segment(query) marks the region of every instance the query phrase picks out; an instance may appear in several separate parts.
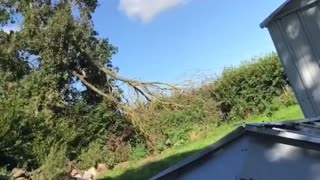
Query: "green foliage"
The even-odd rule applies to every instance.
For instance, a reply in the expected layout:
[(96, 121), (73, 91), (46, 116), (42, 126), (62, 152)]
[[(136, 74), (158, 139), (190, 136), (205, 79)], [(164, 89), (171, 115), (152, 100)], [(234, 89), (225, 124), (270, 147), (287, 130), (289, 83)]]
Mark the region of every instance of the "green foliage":
[[(111, 167), (131, 159), (139, 159), (149, 153), (160, 151), (173, 146), (179, 146), (191, 141), (195, 132), (220, 125), (226, 120), (238, 118), (242, 119), (255, 114), (271, 112), (279, 107), (270, 105), (273, 100), (275, 104), (287, 106), (296, 103), (292, 95), (291, 91), (285, 90), (287, 84), (285, 75), (278, 58), (274, 53), (246, 63), (237, 68), (227, 68), (219, 79), (197, 88), (184, 89), (184, 92), (175, 92), (169, 96), (158, 95), (158, 100), (148, 103), (144, 102), (122, 109), (117, 106), (121, 96), (121, 92), (114, 79), (108, 76), (103, 72), (102, 67), (113, 73), (117, 73), (117, 68), (112, 65), (111, 58), (118, 50), (105, 39), (100, 39), (92, 24), (92, 15), (98, 4), (98, 0), (30, 0), (26, 1), (0, 0), (0, 28), (7, 24), (18, 25), (22, 28), (18, 31), (7, 33), (0, 30), (0, 167), (6, 167), (10, 170), (14, 167), (24, 167), (28, 170), (43, 169), (39, 177), (43, 179), (53, 179), (57, 178), (66, 171), (65, 167), (69, 162), (81, 168), (89, 168), (99, 161), (105, 162)], [(113, 96), (115, 100), (111, 100), (101, 94)], [(97, 93), (96, 88), (102, 93)]]
[(96, 164), (96, 163), (104, 160), (107, 155), (106, 156), (106, 151), (103, 150), (103, 145), (100, 144), (102, 143), (95, 142), (91, 142), (87, 149), (82, 150), (82, 151), (79, 157), (78, 167), (81, 169), (87, 169), (91, 167)]
[(283, 92), (280, 96), (274, 98), (272, 102), (272, 104), (278, 107), (279, 108), (284, 107), (288, 107), (290, 106), (298, 103), (296, 98), (292, 90), (289, 86), (286, 86)]
[(119, 136), (111, 135), (107, 137), (111, 138), (105, 143), (97, 141), (93, 141), (87, 148), (84, 148), (79, 156), (77, 166), (81, 169), (86, 169), (93, 166), (97, 163), (101, 162), (106, 163), (109, 167), (113, 167), (117, 164), (129, 160), (130, 158), (133, 154), (132, 149), (130, 144), (122, 139), (121, 136)]
[[(121, 162), (129, 159), (129, 155), (120, 154), (111, 148), (130, 154), (130, 148), (137, 140), (136, 132), (131, 124), (127, 122), (122, 113), (116, 105), (94, 92), (85, 84), (81, 87), (74, 85), (79, 83), (80, 75), (88, 83), (98, 88), (106, 94), (119, 94), (120, 90), (114, 83), (113, 79), (105, 76), (99, 68), (104, 66), (114, 73), (118, 69), (112, 66), (111, 57), (116, 53), (117, 49), (109, 43), (107, 39), (99, 39), (92, 22), (92, 14), (97, 6), (97, 0), (78, 0), (72, 1), (52, 0), (32, 0), (28, 1), (0, 0), (0, 28), (11, 23), (22, 28), (18, 31), (7, 33), (0, 30), (0, 151), (1, 159), (0, 166), (7, 165), (9, 170), (15, 167), (24, 167), (28, 170), (33, 170), (42, 167), (43, 171), (41, 175), (42, 179), (54, 179), (56, 175), (61, 174), (67, 161), (76, 162), (84, 158), (88, 154), (82, 154), (90, 148), (92, 142), (100, 142), (104, 152), (113, 164)], [(115, 137), (122, 137), (116, 147), (110, 140)], [(74, 11), (80, 12), (76, 17)], [(93, 166), (95, 162), (91, 161), (89, 163)], [(96, 154), (94, 160), (100, 155)]]
[(129, 117), (128, 118), (139, 132), (144, 136), (151, 151), (162, 151), (168, 147), (181, 145), (189, 142), (191, 132), (202, 127), (208, 127), (217, 124), (219, 119), (216, 109), (216, 103), (213, 101), (207, 101), (210, 89), (206, 87), (199, 89), (195, 89), (185, 90), (185, 92), (178, 92), (169, 97), (159, 97), (160, 101), (155, 101), (148, 105), (144, 104), (137, 105), (128, 110)]
[(121, 162), (124, 162), (130, 159), (132, 152), (131, 144), (128, 143), (123, 140), (123, 136), (120, 136), (110, 135), (107, 143), (104, 147), (104, 148), (108, 153), (103, 157), (104, 159), (103, 160), (109, 167), (113, 167), (117, 164)]
[(131, 158), (129, 159), (134, 160), (139, 160), (146, 157), (148, 155), (148, 151), (145, 145), (146, 144), (138, 144), (132, 149)]
[(239, 120), (232, 122), (229, 124), (222, 124), (221, 126), (217, 127), (210, 128), (209, 130), (203, 132), (203, 136), (185, 145), (171, 148), (159, 154), (148, 157), (139, 161), (127, 162), (128, 166), (117, 168), (103, 175), (100, 179), (103, 180), (121, 180), (144, 179), (149, 179), (164, 170), (170, 167), (191, 155), (197, 152), (199, 152), (205, 149), (235, 129), (239, 124), (248, 123), (262, 123), (283, 121), (294, 120), (303, 118), (303, 115), (299, 106), (295, 105), (293, 106), (287, 107), (279, 110), (273, 113), (272, 117), (266, 116), (259, 116), (252, 118), (243, 120)]
[(155, 101), (149, 104), (142, 103), (130, 108), (128, 115), (130, 120), (136, 129), (145, 137), (148, 147), (151, 151), (162, 151), (170, 147), (183, 145), (191, 141), (193, 136), (197, 136), (197, 132), (205, 131), (206, 129), (219, 126), (231, 120), (242, 119), (261, 114), (265, 114), (271, 116), (273, 112), (284, 106), (287, 107), (296, 103), (294, 95), (288, 85), (285, 74), (280, 63), (280, 61), (276, 54), (272, 53), (271, 54), (245, 62), (241, 66), (237, 67), (226, 68), (220, 77), (197, 88), (191, 89), (185, 89), (184, 92), (177, 92), (168, 97), (159, 96), (159, 101)]
[(44, 161), (42, 166), (41, 171), (39, 174), (35, 175), (34, 179), (43, 180), (51, 179), (53, 180), (57, 179), (56, 180), (60, 179), (60, 177), (66, 173), (68, 165), (67, 158), (67, 151), (66, 146), (62, 145), (54, 144), (50, 149), (49, 153)]
[(8, 172), (7, 167), (0, 167), (0, 180), (10, 179), (9, 178), (10, 173)]
[(280, 96), (287, 84), (286, 77), (278, 56), (274, 53), (258, 58), (248, 62), (243, 63), (240, 67), (234, 68), (235, 67), (225, 69), (221, 77), (216, 80), (212, 85), (213, 86), (212, 97), (218, 103), (221, 114), (223, 114), (225, 119), (241, 119), (265, 112), (268, 108), (268, 104), (270, 104), (274, 97)]

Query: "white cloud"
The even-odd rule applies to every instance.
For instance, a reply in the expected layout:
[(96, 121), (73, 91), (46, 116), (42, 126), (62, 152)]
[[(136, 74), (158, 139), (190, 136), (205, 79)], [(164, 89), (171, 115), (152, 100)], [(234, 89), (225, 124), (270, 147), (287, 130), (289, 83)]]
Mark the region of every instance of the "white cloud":
[(15, 32), (20, 30), (21, 28), (19, 26), (15, 25), (9, 25), (5, 26), (1, 28), (0, 29), (1, 30), (7, 33), (10, 33), (10, 31), (14, 31)]
[(151, 21), (154, 17), (168, 10), (172, 9), (176, 7), (184, 4), (188, 2), (190, 0), (120, 0), (119, 9), (124, 12), (130, 18), (135, 18), (135, 17), (139, 18), (142, 22), (146, 23)]

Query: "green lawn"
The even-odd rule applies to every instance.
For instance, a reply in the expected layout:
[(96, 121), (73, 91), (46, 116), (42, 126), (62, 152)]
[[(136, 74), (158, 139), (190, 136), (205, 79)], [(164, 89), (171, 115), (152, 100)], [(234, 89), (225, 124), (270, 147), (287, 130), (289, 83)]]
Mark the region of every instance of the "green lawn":
[(142, 160), (129, 162), (121, 166), (117, 167), (113, 170), (109, 172), (105, 175), (100, 178), (106, 180), (143, 180), (148, 179), (165, 169), (171, 166), (186, 157), (205, 148), (218, 140), (240, 125), (248, 123), (273, 122), (287, 120), (291, 120), (302, 119), (303, 117), (302, 113), (299, 106), (295, 105), (278, 111), (274, 113), (272, 117), (262, 116), (240, 121), (235, 122), (212, 129), (212, 131), (208, 132), (200, 139), (182, 146), (169, 149), (165, 151), (159, 155), (154, 155)]

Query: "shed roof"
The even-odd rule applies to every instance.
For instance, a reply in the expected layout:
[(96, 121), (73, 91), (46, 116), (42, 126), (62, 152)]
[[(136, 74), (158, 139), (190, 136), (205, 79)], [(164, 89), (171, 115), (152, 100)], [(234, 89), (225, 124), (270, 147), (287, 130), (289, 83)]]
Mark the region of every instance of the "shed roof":
[(167, 169), (155, 176), (150, 179), (155, 180), (177, 171), (178, 170), (199, 159), (212, 152), (214, 152), (220, 149), (225, 145), (229, 143), (238, 138), (246, 133), (256, 133), (273, 137), (278, 138), (284, 138), (288, 140), (292, 141), (303, 146), (305, 143), (314, 145), (319, 146), (320, 144), (320, 117), (318, 118), (301, 120), (293, 121), (288, 121), (280, 123), (275, 123), (253, 124), (248, 124), (244, 126), (240, 126), (223, 138), (206, 149), (189, 157), (185, 159), (179, 163)]
[(280, 18), (289, 14), (297, 11), (305, 7), (307, 7), (319, 2), (319, 0), (286, 0), (286, 1), (266, 18), (260, 25), (261, 28), (267, 27), (272, 21), (278, 18)]
[(282, 11), (283, 8), (284, 10), (284, 6), (285, 7), (292, 1), (294, 0), (286, 0), (284, 3), (273, 12), (260, 24), (260, 27), (263, 28), (267, 26), (274, 18), (275, 17)]

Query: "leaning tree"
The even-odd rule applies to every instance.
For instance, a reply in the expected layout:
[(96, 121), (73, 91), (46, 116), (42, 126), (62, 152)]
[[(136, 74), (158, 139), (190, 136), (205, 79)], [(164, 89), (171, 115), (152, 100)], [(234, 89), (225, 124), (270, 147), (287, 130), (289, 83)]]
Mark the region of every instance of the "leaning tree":
[[(118, 75), (118, 68), (112, 65), (111, 58), (117, 52), (117, 48), (110, 44), (108, 39), (101, 39), (95, 30), (92, 16), (98, 5), (98, 0), (0, 0), (0, 110), (1, 116), (0, 121), (1, 125), (0, 132), (0, 154), (9, 159), (14, 156), (16, 162), (26, 162), (27, 166), (34, 168), (39, 166), (42, 162), (41, 157), (45, 157), (50, 151), (50, 143), (65, 143), (69, 147), (81, 149), (82, 145), (88, 144), (93, 138), (81, 138), (87, 136), (91, 137), (96, 133), (100, 135), (102, 129), (107, 128), (100, 125), (108, 122), (101, 122), (100, 111), (110, 111), (116, 116), (125, 115), (125, 95), (119, 87), (120, 82), (128, 87), (138, 98), (142, 97), (144, 102), (158, 99), (154, 93), (158, 90), (165, 91), (175, 90), (174, 86), (157, 82), (146, 82), (125, 78)], [(8, 27), (17, 27), (17, 30), (4, 30)], [(95, 116), (99, 123), (92, 123)], [(80, 88), (74, 84), (82, 84), (83, 88)], [(43, 152), (39, 152), (41, 148), (48, 148)], [(66, 131), (70, 131), (68, 135), (62, 136)], [(64, 138), (68, 140), (56, 142)]]

